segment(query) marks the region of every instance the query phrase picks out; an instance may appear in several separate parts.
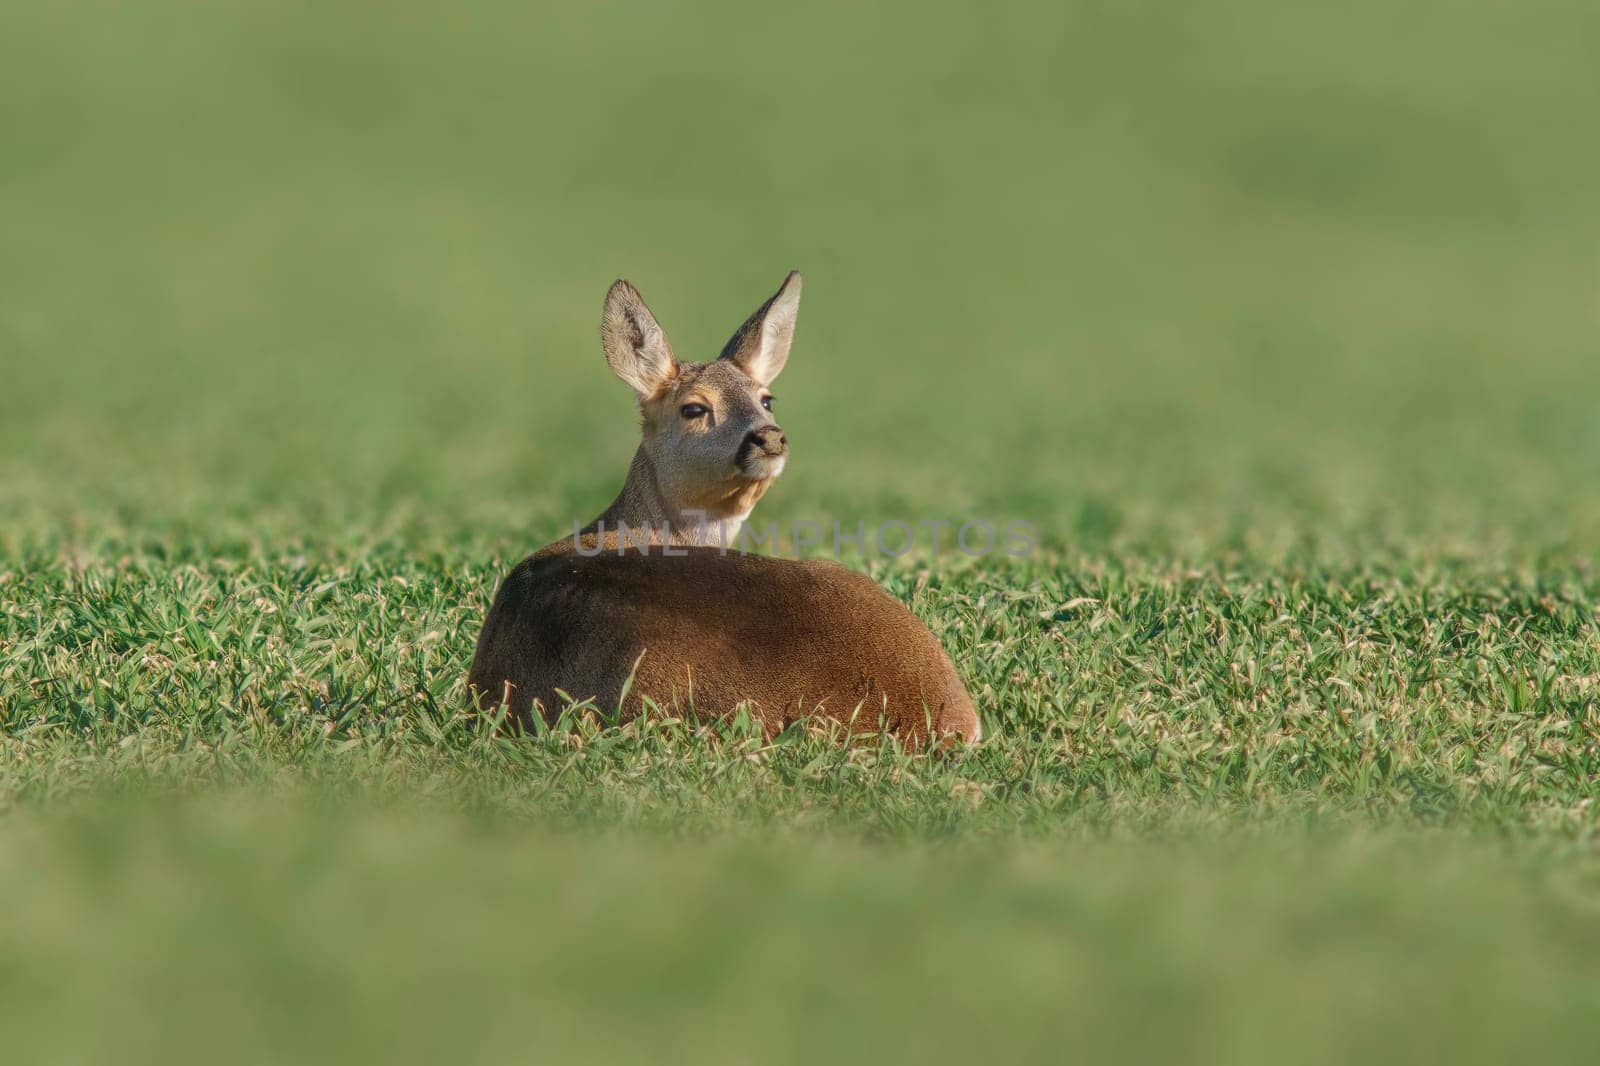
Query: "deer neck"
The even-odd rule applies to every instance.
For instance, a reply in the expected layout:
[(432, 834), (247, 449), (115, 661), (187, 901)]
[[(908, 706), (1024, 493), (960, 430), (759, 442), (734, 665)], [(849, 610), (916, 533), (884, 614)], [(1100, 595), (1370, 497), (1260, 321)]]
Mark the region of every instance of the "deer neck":
[(670, 495), (655, 463), (641, 444), (633, 459), (624, 485), (615, 500), (584, 532), (613, 533), (631, 533), (637, 542), (647, 531), (652, 545), (732, 547), (751, 509), (770, 483), (763, 481), (736, 481), (698, 493), (687, 499)]

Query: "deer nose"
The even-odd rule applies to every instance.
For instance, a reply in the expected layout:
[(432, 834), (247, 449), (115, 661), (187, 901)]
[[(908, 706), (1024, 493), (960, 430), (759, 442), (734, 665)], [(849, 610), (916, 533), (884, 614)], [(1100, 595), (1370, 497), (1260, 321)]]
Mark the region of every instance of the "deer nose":
[(787, 439), (781, 428), (775, 425), (769, 425), (748, 433), (746, 439), (746, 445), (772, 455), (782, 454), (786, 447)]

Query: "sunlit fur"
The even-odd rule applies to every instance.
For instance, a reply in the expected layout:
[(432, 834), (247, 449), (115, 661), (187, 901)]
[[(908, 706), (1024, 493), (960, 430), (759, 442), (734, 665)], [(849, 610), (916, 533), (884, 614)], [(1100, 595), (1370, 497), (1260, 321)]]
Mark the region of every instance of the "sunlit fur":
[[(608, 292), (602, 316), (601, 343), (610, 368), (639, 396), (641, 414), (641, 442), (619, 496), (594, 524), (613, 531), (621, 523), (668, 529), (665, 542), (679, 544), (732, 544), (751, 509), (785, 467), (788, 439), (761, 401), (771, 396), (769, 386), (784, 367), (793, 338), (801, 289), (800, 275), (791, 273), (777, 292), (741, 325), (714, 362), (680, 364), (657, 320), (633, 285), (619, 279)], [(696, 417), (684, 417), (684, 407), (693, 404), (706, 409)]]
[[(787, 439), (760, 399), (771, 393), (728, 360), (706, 364), (680, 364), (674, 377), (642, 403), (641, 442), (623, 494), (606, 513), (616, 519), (643, 508), (657, 520), (665, 519), (688, 536), (694, 536), (692, 512), (705, 512), (707, 522), (722, 523), (729, 539), (780, 473), (787, 460)], [(691, 403), (707, 408), (707, 413), (690, 419), (681, 410)]]
[[(635, 715), (648, 706), (691, 717), (724, 717), (746, 707), (771, 734), (798, 720), (832, 721), (844, 736), (886, 730), (912, 744), (935, 738), (981, 739), (983, 728), (950, 659), (924, 625), (869, 578), (828, 561), (783, 559), (723, 551), (787, 462), (787, 438), (761, 402), (786, 362), (795, 331), (801, 278), (792, 272), (778, 291), (742, 325), (714, 362), (681, 364), (637, 290), (620, 280), (607, 293), (600, 334), (607, 364), (640, 398), (641, 440), (621, 492), (595, 523), (530, 555), (503, 581), (480, 636), (469, 682), (481, 707), (505, 702), (513, 722), (551, 721), (569, 697)], [(617, 536), (620, 528), (651, 531), (642, 538)], [(706, 409), (686, 418), (686, 404)]]

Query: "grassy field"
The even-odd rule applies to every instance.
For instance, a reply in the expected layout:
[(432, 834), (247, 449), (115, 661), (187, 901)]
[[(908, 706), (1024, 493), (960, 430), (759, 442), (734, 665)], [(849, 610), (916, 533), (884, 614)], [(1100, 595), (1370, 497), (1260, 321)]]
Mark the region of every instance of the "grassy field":
[[(582, 7), (19, 2), (0, 9), (0, 1037), (16, 1062), (960, 1059), (1585, 1061), (1600, 1028), (1600, 143), (1586, 132), (1600, 108), (1599, 13), (1584, 4), (1190, 4), (586, 5)], [(1041, 545), (1029, 559), (844, 556), (910, 604), (951, 650), (994, 739), (946, 758), (661, 724), (500, 740), (464, 717), (462, 681), (493, 585), (517, 559), (610, 501), (636, 440), (629, 392), (605, 370), (596, 335), (602, 293), (618, 274), (637, 283), (685, 358), (707, 358), (792, 266), (808, 277), (796, 349), (776, 393), (795, 457), (757, 516), (780, 521), (1030, 521)]]

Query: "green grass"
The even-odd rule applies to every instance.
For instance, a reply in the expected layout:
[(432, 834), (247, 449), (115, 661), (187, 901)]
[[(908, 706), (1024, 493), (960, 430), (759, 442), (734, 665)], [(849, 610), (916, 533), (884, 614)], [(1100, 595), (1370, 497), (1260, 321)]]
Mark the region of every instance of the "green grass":
[(875, 847), (806, 833), (695, 842), (499, 829), (414, 813), (358, 816), (320, 805), (269, 811), (254, 803), (210, 801), (12, 827), (0, 852), (9, 927), (0, 937), (7, 991), (8, 1047), (18, 1061), (159, 1060), (174, 1048), (237, 1062), (605, 1059), (700, 1062), (1092, 1057), (1126, 1060), (1310, 1061), (1585, 1057), (1596, 1039), (1594, 870), (1512, 868), (1481, 848), (1391, 836), (1250, 840)]
[[(0, 1028), (17, 1061), (680, 1059), (1081, 1058), (1270, 1061), (1584, 1059), (1596, 1038), (1600, 880), (1600, 227), (1596, 13), (1574, 3), (1287, 6), (1247, 0), (1199, 4), (807, 5), (768, 15), (742, 5), (477, 6), (445, 14), (420, 7), (13, 3), (0, 12)], [(1031, 521), (1041, 549), (1030, 559), (855, 558), (945, 641), (995, 737), (974, 751), (934, 758), (707, 726), (574, 727), (513, 744), (466, 719), (461, 684), (493, 585), (518, 558), (609, 502), (636, 441), (628, 391), (605, 370), (595, 331), (604, 287), (621, 273), (639, 285), (683, 357), (707, 358), (792, 266), (808, 276), (796, 350), (775, 391), (795, 457), (758, 519)]]

